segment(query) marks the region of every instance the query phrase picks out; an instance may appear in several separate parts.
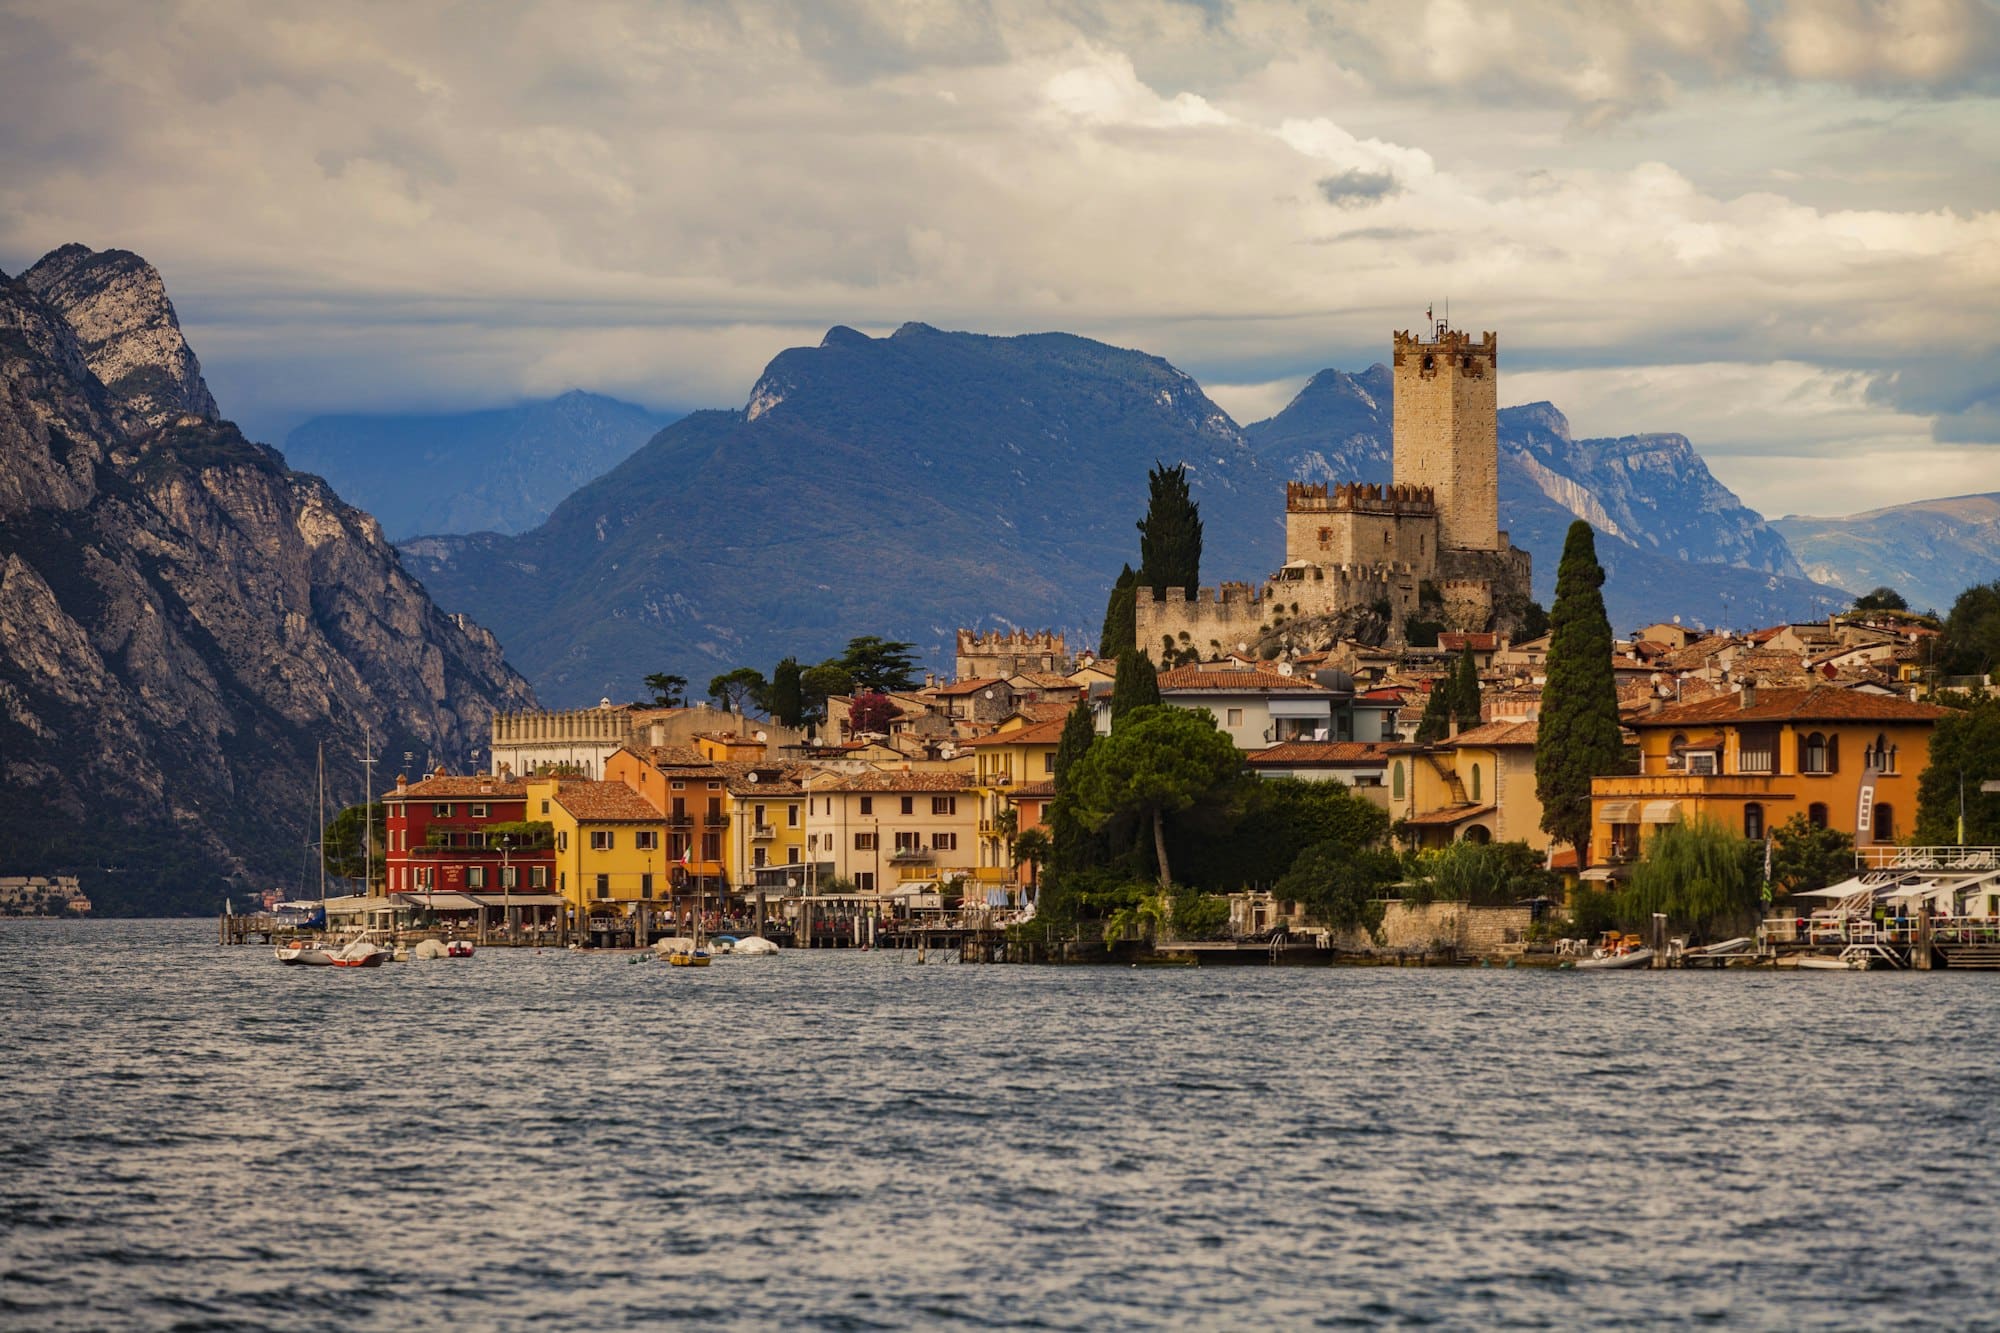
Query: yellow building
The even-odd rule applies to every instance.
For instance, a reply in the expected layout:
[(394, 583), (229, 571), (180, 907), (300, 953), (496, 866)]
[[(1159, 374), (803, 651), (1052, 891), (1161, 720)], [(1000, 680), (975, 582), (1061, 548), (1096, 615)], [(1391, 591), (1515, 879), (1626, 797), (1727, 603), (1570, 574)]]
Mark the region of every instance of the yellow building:
[(1613, 866), (1639, 859), (1645, 840), (1663, 824), (1706, 820), (1755, 840), (1799, 813), (1816, 825), (1849, 833), (1859, 845), (1896, 842), (1915, 822), (1918, 779), (1927, 762), (1931, 728), (1948, 710), (1896, 697), (1822, 685), (1787, 689), (1753, 687), (1627, 719), (1640, 740), (1641, 766), (1638, 775), (1600, 778), (1593, 782), (1590, 864)]
[(869, 771), (855, 774), (822, 774), (808, 780), (808, 857), (831, 865), (834, 876), (853, 882), (857, 893), (890, 896), (899, 891), (927, 891), (956, 879), (975, 880), (979, 801), (974, 774), (966, 772)]
[(973, 874), (981, 884), (1026, 884), (1029, 869), (1015, 867), (1012, 852), (1013, 837), (1039, 824), (1044, 800), (1016, 801), (1021, 789), (1053, 780), (1055, 758), (1067, 716), (1038, 721), (1018, 712), (1002, 721), (993, 733), (961, 743), (961, 748), (975, 756), (974, 774), (978, 804), (978, 861)]
[(692, 746), (649, 746), (642, 749), (621, 748), (603, 763), (606, 779), (623, 785), (647, 801), (664, 820), (666, 855), (676, 896), (694, 895), (718, 905), (732, 882), (727, 861), (729, 816), (726, 771)]
[(658, 811), (622, 782), (560, 777), (527, 779), (528, 819), (549, 821), (554, 831), (554, 887), (580, 926), (594, 918), (623, 920), (633, 917), (641, 906), (665, 901), (669, 867), (664, 847), (664, 827)]
[(1389, 761), (1389, 813), (1411, 846), (1436, 847), (1460, 840), (1477, 842), (1520, 841), (1538, 850), (1547, 850), (1551, 839), (1541, 828), (1542, 807), (1537, 795), (1534, 768), (1538, 723), (1503, 720), (1487, 723), (1435, 745), (1399, 747)]
[(730, 762), (718, 766), (725, 772), (725, 790), (729, 799), (729, 823), (724, 845), (724, 866), (729, 880), (738, 893), (785, 891), (792, 879), (804, 888), (806, 851), (805, 791), (791, 765)]

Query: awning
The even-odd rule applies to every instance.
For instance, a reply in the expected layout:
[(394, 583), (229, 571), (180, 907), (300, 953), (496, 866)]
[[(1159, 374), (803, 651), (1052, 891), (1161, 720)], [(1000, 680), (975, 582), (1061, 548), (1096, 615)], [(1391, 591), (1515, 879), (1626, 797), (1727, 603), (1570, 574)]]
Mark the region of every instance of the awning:
[(485, 907), (561, 907), (566, 905), (566, 900), (558, 895), (543, 893), (514, 893), (470, 895), (475, 902)]
[(1676, 801), (1650, 801), (1643, 803), (1640, 822), (1648, 824), (1659, 824), (1676, 823), (1680, 821), (1680, 803)]
[(400, 907), (446, 912), (469, 911), (479, 910), (481, 904), (473, 898), (457, 892), (445, 892), (425, 893), (420, 891), (395, 895)]
[(1275, 719), (1326, 719), (1330, 717), (1330, 702), (1325, 699), (1271, 699), (1268, 703), (1269, 715)]
[(1629, 824), (1638, 822), (1635, 815), (1637, 803), (1628, 801), (1606, 802), (1599, 806), (1598, 819), (1602, 822), (1613, 824)]
[(920, 895), (933, 891), (936, 882), (932, 880), (905, 881), (886, 891), (883, 896), (892, 897), (903, 897)]
[(1793, 894), (1793, 898), (1815, 898), (1842, 899), (1871, 891), (1873, 887), (1857, 877), (1822, 889), (1803, 891)]

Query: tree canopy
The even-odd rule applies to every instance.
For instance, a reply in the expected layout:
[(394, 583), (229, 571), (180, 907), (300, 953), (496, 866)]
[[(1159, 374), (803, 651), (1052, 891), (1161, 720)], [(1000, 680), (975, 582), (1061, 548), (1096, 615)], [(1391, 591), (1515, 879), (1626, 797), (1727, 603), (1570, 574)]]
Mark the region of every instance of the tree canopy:
[(685, 695), (688, 682), (684, 676), (671, 673), (653, 673), (643, 678), (643, 682), (653, 693), (653, 705), (661, 707), (679, 707), (685, 705)]
[(848, 725), (850, 733), (873, 732), (886, 732), (891, 722), (901, 715), (901, 710), (885, 694), (878, 692), (863, 692), (854, 696), (849, 712)]
[(1312, 921), (1337, 929), (1363, 927), (1372, 929), (1380, 924), (1380, 895), (1401, 875), (1401, 861), (1391, 853), (1375, 848), (1356, 850), (1335, 839), (1311, 845), (1299, 853), (1290, 869), (1276, 882), (1273, 893), (1281, 900), (1299, 901)]
[(1139, 578), (1128, 563), (1115, 581), (1109, 595), (1099, 643), (1100, 656), (1123, 659), (1136, 648), (1135, 592)]
[(766, 707), (772, 719), (785, 726), (796, 728), (802, 724), (806, 711), (806, 701), (802, 685), (802, 669), (795, 657), (786, 657), (775, 667), (766, 696)]
[(1510, 906), (1535, 897), (1561, 898), (1561, 878), (1545, 868), (1543, 855), (1521, 841), (1482, 844), (1459, 840), (1444, 847), (1419, 853), (1407, 896), (1416, 901), (1463, 902), (1478, 906)]
[(2000, 780), (2000, 696), (1985, 694), (1972, 699), (1966, 708), (1940, 718), (1932, 731), (1926, 767), (1919, 778), (1916, 836), (1918, 842), (1941, 845), (1960, 842), (1958, 819), (1962, 776), (1965, 824), (1962, 842), (1974, 846), (2000, 846), (2000, 792), (1982, 792), (1981, 783)]
[(1191, 497), (1184, 464), (1170, 467), (1157, 463), (1149, 474), (1149, 504), (1146, 516), (1137, 524), (1140, 532), (1140, 580), (1160, 597), (1168, 587), (1181, 587), (1192, 600), (1198, 591), (1202, 540), (1202, 525), (1197, 506)]
[(888, 692), (916, 689), (920, 682), (915, 670), (914, 644), (887, 640), (874, 636), (858, 636), (850, 640), (843, 655), (834, 663), (847, 671), (855, 688)]
[(1218, 821), (1186, 819), (1170, 830), (1169, 845), (1176, 866), (1187, 883), (1216, 892), (1271, 887), (1292, 869), (1298, 857), (1310, 847), (1329, 843), (1351, 854), (1386, 843), (1390, 821), (1387, 812), (1338, 782), (1286, 778), (1246, 783), (1228, 829), (1204, 827)]
[(1746, 841), (1713, 822), (1664, 824), (1648, 843), (1643, 859), (1635, 866), (1622, 896), (1622, 914), (1627, 920), (1640, 921), (1657, 912), (1698, 932), (1747, 926), (1759, 905), (1761, 888), (1756, 859)]
[(1835, 829), (1815, 826), (1803, 812), (1770, 831), (1770, 882), (1774, 891), (1791, 894), (1823, 888), (1851, 876), (1854, 869), (1854, 841), (1851, 835)]
[(762, 672), (744, 665), (710, 679), (707, 695), (723, 710), (745, 716), (749, 708), (761, 706), (768, 687)]
[(1943, 665), (1950, 674), (1973, 675), (1990, 678), (2000, 663), (2000, 580), (1967, 588), (1958, 596), (1945, 620), (1943, 631)]
[(1537, 794), (1543, 806), (1542, 829), (1582, 852), (1588, 847), (1591, 825), (1591, 779), (1621, 772), (1625, 764), (1612, 662), (1613, 638), (1601, 591), (1605, 575), (1596, 558), (1592, 528), (1580, 519), (1570, 526), (1559, 568), (1535, 758)]
[(1879, 611), (1905, 611), (1909, 609), (1906, 599), (1894, 589), (1886, 586), (1879, 586), (1855, 599), (1853, 609), (1860, 612)]
[(826, 701), (829, 697), (846, 696), (854, 692), (856, 684), (851, 673), (843, 666), (835, 662), (828, 662), (801, 670), (800, 681), (805, 716), (812, 719), (824, 718)]
[[(340, 810), (326, 826), (322, 838), (322, 852), (327, 874), (341, 878), (362, 879), (370, 864), (370, 835), (364, 830), (364, 805), (356, 804)], [(365, 807), (368, 824), (372, 824), (372, 882), (380, 882), (384, 875), (384, 853), (386, 849), (386, 811), (381, 801)]]
[(1067, 775), (1076, 794), (1078, 819), (1094, 830), (1119, 815), (1132, 815), (1151, 827), (1159, 881), (1163, 892), (1173, 885), (1166, 833), (1168, 815), (1178, 815), (1201, 803), (1224, 804), (1237, 795), (1246, 773), (1238, 750), (1207, 713), (1152, 705), (1131, 711), (1111, 734), (1097, 741)]

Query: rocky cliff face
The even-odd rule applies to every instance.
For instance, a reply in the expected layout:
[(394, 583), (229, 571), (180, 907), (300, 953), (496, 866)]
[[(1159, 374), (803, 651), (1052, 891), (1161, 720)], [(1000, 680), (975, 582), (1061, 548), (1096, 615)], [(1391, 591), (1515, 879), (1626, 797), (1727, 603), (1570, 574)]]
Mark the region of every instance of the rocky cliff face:
[(1885, 585), (1901, 593), (1913, 608), (1948, 611), (1962, 590), (1991, 581), (2000, 569), (2000, 492), (1924, 500), (1843, 517), (1785, 516), (1772, 524), (1787, 538), (1812, 577), (1862, 594)]
[(0, 796), (0, 873), (81, 872), (91, 896), (109, 911), (214, 911), (225, 892), (296, 885), (312, 816), (315, 748), (324, 741), (348, 798), (359, 798), (362, 728), (393, 766), (404, 751), (462, 761), (482, 743), (492, 710), (527, 706), (533, 697), (488, 633), (435, 607), (369, 516), (345, 505), (321, 479), (288, 471), (279, 456), (220, 421), (155, 270), (133, 255), (66, 247), (0, 289)]

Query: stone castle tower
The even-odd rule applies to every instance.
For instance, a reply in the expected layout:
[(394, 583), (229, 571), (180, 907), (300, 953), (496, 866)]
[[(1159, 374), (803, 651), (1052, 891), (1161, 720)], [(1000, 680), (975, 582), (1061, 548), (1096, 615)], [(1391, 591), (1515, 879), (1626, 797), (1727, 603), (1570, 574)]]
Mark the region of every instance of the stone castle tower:
[(1393, 478), (1395, 485), (1428, 488), (1437, 499), (1440, 544), (1459, 550), (1494, 550), (1500, 547), (1497, 499), (1497, 334), (1487, 331), (1481, 339), (1438, 325), (1432, 342), (1399, 330), (1393, 337)]
[(1530, 597), (1530, 559), (1498, 528), (1497, 335), (1487, 331), (1479, 339), (1437, 323), (1426, 336), (1394, 332), (1392, 484), (1291, 482), (1286, 486), (1285, 563), (1259, 586), (1228, 582), (1187, 597), (1183, 588), (1137, 589), (1134, 606), (1138, 646), (1157, 661), (1215, 657), (1256, 641), (1287, 621), (1370, 610), (1388, 619), (1391, 642), (1401, 643), (1407, 621), (1422, 619), (1465, 631), (1505, 626)]

